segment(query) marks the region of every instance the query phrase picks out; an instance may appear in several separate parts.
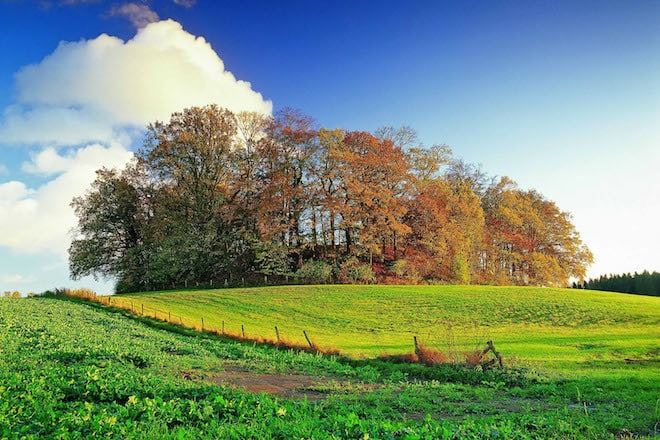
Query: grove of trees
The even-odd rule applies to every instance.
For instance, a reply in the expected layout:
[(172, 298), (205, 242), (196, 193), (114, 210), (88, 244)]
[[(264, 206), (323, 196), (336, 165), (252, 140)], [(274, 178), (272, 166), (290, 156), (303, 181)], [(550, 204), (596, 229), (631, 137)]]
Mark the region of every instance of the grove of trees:
[(604, 275), (597, 278), (586, 280), (582, 283), (574, 282), (572, 287), (595, 290), (599, 290), (656, 296), (660, 296), (660, 273), (645, 270), (641, 273), (610, 275)]
[(148, 126), (144, 147), (124, 170), (101, 169), (87, 193), (71, 202), (79, 222), (69, 253), (71, 275), (76, 278), (88, 275), (116, 278), (118, 292), (179, 287), (196, 284), (249, 283), (266, 280), (276, 282), (296, 278), (303, 282), (431, 282), (565, 286), (571, 277), (582, 280), (593, 257), (572, 224), (570, 216), (535, 190), (522, 190), (509, 178), (491, 178), (475, 166), (453, 159), (447, 146), (423, 147), (412, 129), (385, 127), (374, 132), (319, 128), (310, 117), (288, 108), (271, 117), (250, 113), (235, 114), (214, 105), (174, 113), (169, 122), (156, 122)]

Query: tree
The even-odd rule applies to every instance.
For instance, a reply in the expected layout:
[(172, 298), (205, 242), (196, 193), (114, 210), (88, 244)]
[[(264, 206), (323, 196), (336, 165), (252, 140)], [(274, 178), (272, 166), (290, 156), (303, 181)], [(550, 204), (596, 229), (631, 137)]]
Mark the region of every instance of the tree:
[(578, 234), (571, 222), (570, 215), (559, 210), (556, 205), (534, 190), (521, 191), (512, 180), (504, 177), (486, 190), (482, 203), (485, 212), (488, 246), (485, 278), (491, 278), (500, 283), (507, 282), (524, 285), (549, 285), (566, 286), (570, 277), (584, 278), (586, 268), (593, 260), (592, 254), (580, 239)]
[(310, 204), (306, 196), (308, 185), (308, 176), (310, 172), (310, 162), (316, 148), (316, 133), (313, 129), (313, 119), (295, 110), (287, 108), (277, 113), (266, 129), (266, 135), (257, 146), (261, 162), (260, 166), (261, 188), (259, 215), (259, 229), (261, 234), (269, 240), (278, 240), (285, 246), (296, 249), (303, 245), (303, 216)]
[(313, 231), (316, 231), (316, 225), (320, 224), (321, 239), (325, 250), (330, 249), (332, 257), (336, 265), (337, 247), (339, 240), (337, 233), (337, 225), (341, 222), (340, 215), (342, 203), (345, 199), (345, 187), (342, 183), (342, 171), (341, 152), (346, 150), (344, 143), (344, 132), (338, 129), (330, 130), (321, 128), (318, 133), (319, 147), (312, 163), (312, 183), (311, 188), (313, 196), (313, 207), (316, 219)]
[(96, 277), (117, 277), (122, 283), (134, 287), (139, 285), (147, 270), (147, 248), (146, 243), (153, 212), (150, 205), (153, 189), (139, 161), (134, 161), (122, 172), (103, 168), (97, 171), (97, 176), (90, 189), (84, 196), (74, 198), (71, 204), (79, 222), (69, 250), (69, 265), (72, 278), (77, 279), (83, 276), (92, 275)]
[(230, 202), (235, 195), (230, 193), (231, 164), (231, 154), (237, 134), (237, 130), (235, 116), (229, 111), (213, 105), (201, 108), (194, 107), (172, 115), (169, 123), (156, 122), (148, 127), (146, 148), (138, 153), (138, 157), (162, 184), (163, 188), (170, 189), (163, 203), (170, 201), (168, 209), (192, 227), (199, 228), (209, 225), (223, 206)]
[(470, 282), (474, 274), (478, 254), (476, 250), (481, 245), (484, 219), (479, 200), (469, 187), (460, 183), (453, 185), (441, 178), (417, 181), (417, 194), (410, 200), (406, 221), (413, 231), (408, 239), (409, 245), (406, 249), (406, 257), (413, 272), (423, 279), (433, 279), (466, 284)]
[(239, 178), (249, 159), (236, 155), (238, 139), (237, 119), (231, 112), (212, 105), (204, 107), (194, 107), (172, 115), (169, 123), (157, 122), (148, 126), (145, 146), (138, 154), (134, 165), (125, 171), (101, 170), (91, 190), (85, 197), (74, 200), (73, 205), (78, 217), (79, 233), (70, 250), (70, 268), (73, 277), (89, 274), (118, 277), (119, 287), (130, 289), (183, 285), (188, 282), (216, 280), (246, 271), (253, 267), (255, 236), (240, 208), (251, 195), (243, 192)]
[(411, 231), (403, 221), (407, 206), (403, 202), (403, 195), (407, 192), (409, 179), (408, 166), (403, 151), (388, 140), (381, 140), (366, 132), (346, 132), (343, 142), (344, 148), (336, 152), (337, 159), (342, 165), (342, 183), (344, 198), (340, 214), (342, 218), (341, 227), (345, 231), (347, 251), (351, 253), (351, 245), (354, 241), (362, 246), (370, 256), (378, 255), (384, 258), (388, 247), (392, 249), (392, 260), (396, 260), (397, 240)]
[[(451, 159), (451, 152), (445, 144), (424, 148), (411, 128), (382, 127), (374, 134), (362, 131), (315, 129), (312, 118), (288, 108), (271, 117), (252, 113), (234, 113), (214, 105), (190, 108), (173, 114), (169, 121), (149, 124), (145, 144), (133, 163), (123, 171), (100, 169), (90, 191), (71, 202), (78, 217), (78, 228), (69, 252), (72, 277), (88, 275), (118, 278), (118, 291), (182, 286), (195, 283), (257, 275), (283, 276), (328, 271), (329, 263), (342, 278), (372, 282), (374, 276), (404, 276), (457, 283), (499, 283), (562, 285), (571, 277), (582, 278), (592, 256), (573, 227), (570, 216), (536, 191), (523, 191), (510, 179), (495, 181), (477, 167)], [(622, 280), (633, 288), (653, 284), (648, 275)]]

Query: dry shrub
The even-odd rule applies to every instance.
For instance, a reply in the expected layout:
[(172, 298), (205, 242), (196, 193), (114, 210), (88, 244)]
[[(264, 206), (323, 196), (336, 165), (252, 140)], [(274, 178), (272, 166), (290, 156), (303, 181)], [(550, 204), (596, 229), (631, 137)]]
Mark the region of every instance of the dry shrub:
[(417, 348), (417, 355), (420, 362), (430, 366), (438, 364), (445, 364), (449, 362), (447, 356), (443, 353), (439, 351), (428, 348), (420, 344)]
[(470, 352), (463, 352), (465, 365), (466, 365), (473, 368), (480, 364), (483, 358), (482, 353), (483, 352), (479, 350), (475, 350)]
[(419, 362), (419, 357), (414, 353), (409, 353), (405, 354), (392, 354), (380, 356), (377, 359), (389, 362), (400, 363), (414, 364)]
[(63, 293), (65, 296), (85, 299), (88, 300), (97, 300), (97, 294), (93, 290), (85, 288), (79, 288), (77, 289), (64, 289)]

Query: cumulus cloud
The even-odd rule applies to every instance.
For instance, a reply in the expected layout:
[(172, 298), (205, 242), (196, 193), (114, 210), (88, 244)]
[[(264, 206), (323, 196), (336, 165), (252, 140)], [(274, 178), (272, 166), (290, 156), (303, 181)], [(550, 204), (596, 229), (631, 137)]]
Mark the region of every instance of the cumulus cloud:
[(126, 41), (104, 34), (94, 39), (60, 43), (54, 52), (36, 64), (24, 67), (15, 76), (15, 102), (0, 115), (0, 138), (5, 149), (10, 144), (38, 147), (22, 166), (22, 171), (33, 176), (29, 181), (42, 180), (43, 184), (27, 184), (19, 181), (0, 183), (0, 247), (27, 253), (52, 253), (64, 259), (70, 242), (69, 232), (76, 222), (70, 203), (72, 198), (83, 193), (95, 177), (95, 170), (101, 167), (121, 167), (131, 158), (130, 146), (139, 143), (146, 124), (158, 120), (168, 120), (172, 113), (188, 107), (215, 103), (236, 112), (245, 110), (271, 114), (272, 103), (253, 90), (250, 83), (236, 79), (208, 42), (185, 31), (179, 23), (169, 20), (149, 24), (138, 31), (133, 39)]
[(6, 208), (9, 203), (15, 202), (22, 199), (30, 194), (30, 192), (27, 188), (24, 183), (17, 181), (11, 181), (6, 183), (0, 184), (0, 207)]
[(61, 155), (53, 148), (47, 148), (36, 154), (32, 154), (32, 161), (24, 163), (22, 167), (23, 171), (34, 174), (51, 175), (67, 171), (71, 165), (75, 165), (75, 156), (83, 153), (90, 148), (88, 147), (87, 149), (72, 151), (65, 155)]
[(58, 176), (37, 188), (28, 188), (23, 182), (11, 181), (0, 185), (0, 211), (4, 213), (0, 218), (0, 246), (5, 246), (17, 251), (30, 253), (45, 252), (65, 256), (70, 242), (69, 231), (77, 224), (74, 214), (69, 204), (74, 197), (82, 194), (95, 178), (95, 172), (100, 166), (113, 167), (123, 167), (133, 154), (119, 145), (104, 146), (96, 144), (61, 154), (52, 149), (46, 149), (32, 157), (31, 161), (23, 165), (23, 169), (38, 174), (58, 174)]
[(118, 38), (104, 34), (92, 40), (60, 43), (56, 50), (39, 63), (25, 67), (15, 75), (17, 103), (6, 110), (0, 126), (0, 138), (14, 144), (32, 144), (70, 145), (101, 141), (109, 138), (128, 125), (143, 126), (155, 120), (167, 120), (172, 113), (187, 107), (212, 103), (237, 111), (253, 111), (269, 114), (272, 110), (272, 103), (253, 90), (250, 83), (236, 79), (232, 73), (226, 70), (223, 62), (208, 42), (183, 30), (179, 23), (169, 20), (150, 24), (140, 30), (134, 38), (125, 42)]
[(127, 4), (116, 6), (110, 9), (109, 14), (111, 16), (122, 16), (128, 19), (135, 27), (139, 29), (144, 27), (151, 23), (156, 22), (159, 20), (157, 13), (152, 10), (147, 4), (127, 3)]

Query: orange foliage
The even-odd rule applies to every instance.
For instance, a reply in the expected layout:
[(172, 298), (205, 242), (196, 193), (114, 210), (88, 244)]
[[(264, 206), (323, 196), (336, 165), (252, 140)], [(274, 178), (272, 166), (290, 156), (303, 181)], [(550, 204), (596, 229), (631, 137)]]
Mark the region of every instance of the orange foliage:
[(478, 350), (476, 350), (469, 352), (463, 352), (465, 364), (470, 367), (475, 367), (480, 364), (483, 358), (482, 351)]
[(417, 348), (417, 355), (420, 362), (430, 366), (438, 364), (443, 364), (450, 363), (446, 355), (440, 351), (427, 348), (420, 344)]

